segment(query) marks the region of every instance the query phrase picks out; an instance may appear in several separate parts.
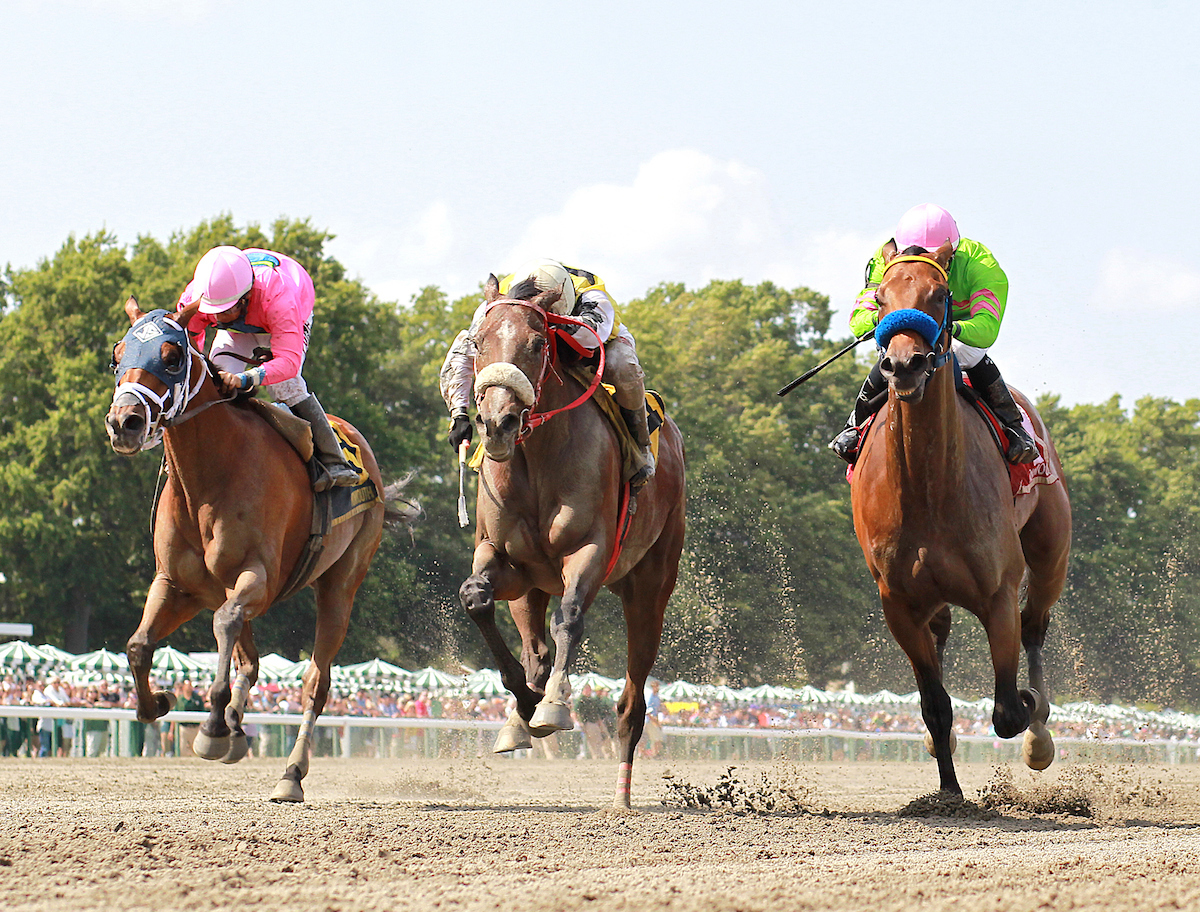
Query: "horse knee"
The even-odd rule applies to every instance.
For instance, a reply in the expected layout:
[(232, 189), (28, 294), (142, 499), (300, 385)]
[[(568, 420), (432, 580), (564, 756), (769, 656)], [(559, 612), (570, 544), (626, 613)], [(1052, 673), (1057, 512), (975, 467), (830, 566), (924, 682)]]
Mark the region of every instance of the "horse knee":
[(127, 642), (126, 654), (130, 669), (134, 672), (147, 670), (151, 667), (155, 644), (150, 643), (147, 634), (136, 634)]
[(492, 587), (490, 583), (486, 578), (479, 576), (471, 576), (463, 583), (459, 591), (460, 601), (470, 617), (477, 624), (482, 624), (494, 618), (495, 606)]

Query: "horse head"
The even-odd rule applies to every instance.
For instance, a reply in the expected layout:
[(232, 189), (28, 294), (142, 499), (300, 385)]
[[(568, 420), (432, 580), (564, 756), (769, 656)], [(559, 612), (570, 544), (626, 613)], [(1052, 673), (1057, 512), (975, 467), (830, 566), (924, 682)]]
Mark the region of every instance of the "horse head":
[(880, 369), (891, 390), (900, 401), (916, 403), (921, 402), (928, 378), (949, 359), (951, 298), (948, 285), (948, 268), (954, 250), (948, 242), (931, 255), (922, 248), (910, 248), (901, 255), (892, 241), (883, 250), (885, 270), (876, 294), (880, 317), (875, 335), (880, 354)]
[(491, 275), (485, 287), (486, 312), (475, 335), (476, 355), (476, 378), (474, 388), (478, 422), (487, 456), (498, 463), (510, 460), (528, 428), (528, 419), (538, 399), (550, 358), (547, 312), (561, 296), (561, 288), (538, 293), (531, 283), (521, 283), (513, 288), (509, 297), (501, 296), (496, 276)]
[(121, 455), (130, 455), (158, 444), (165, 426), (182, 413), (206, 375), (201, 358), (199, 379), (188, 383), (198, 358), (188, 339), (187, 326), (199, 305), (199, 300), (175, 315), (159, 309), (145, 314), (131, 295), (124, 308), (132, 327), (114, 347), (111, 364), (116, 380), (116, 390), (104, 422), (113, 450)]

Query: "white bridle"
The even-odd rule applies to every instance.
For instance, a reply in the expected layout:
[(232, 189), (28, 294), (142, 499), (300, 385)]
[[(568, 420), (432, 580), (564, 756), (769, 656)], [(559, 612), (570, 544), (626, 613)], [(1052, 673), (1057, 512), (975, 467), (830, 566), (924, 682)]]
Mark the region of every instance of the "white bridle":
[[(186, 381), (172, 385), (161, 395), (141, 383), (126, 381), (118, 383), (114, 392), (113, 406), (122, 394), (127, 393), (133, 396), (144, 410), (147, 428), (141, 447), (143, 451), (157, 446), (161, 441), (165, 430), (173, 425), (186, 410), (193, 397), (197, 395), (205, 380), (207, 370), (200, 370), (194, 384), (189, 387)], [(188, 370), (189, 377), (197, 360), (203, 357), (189, 343), (187, 347), (189, 357)], [(174, 392), (181, 386), (185, 394), (176, 398)], [(158, 411), (157, 416), (151, 421), (153, 413), (152, 404)]]

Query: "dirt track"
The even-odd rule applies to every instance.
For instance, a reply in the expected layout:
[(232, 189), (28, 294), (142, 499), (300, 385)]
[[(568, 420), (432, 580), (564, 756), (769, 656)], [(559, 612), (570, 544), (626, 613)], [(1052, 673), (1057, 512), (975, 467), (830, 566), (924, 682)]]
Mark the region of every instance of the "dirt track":
[(316, 761), (307, 780), (308, 805), (276, 806), (266, 800), (283, 762), (249, 760), (234, 768), (192, 760), (0, 760), (0, 910), (197, 910), (243, 907), (266, 910), (443, 909), (839, 909), (1121, 909), (1200, 908), (1200, 767), (1061, 766), (1036, 780), (1025, 770), (959, 765), (969, 803), (954, 817), (901, 816), (901, 810), (936, 781), (932, 764), (750, 764), (720, 781), (726, 765), (640, 761), (634, 773), (634, 817), (606, 812), (616, 771), (611, 763), (490, 760), (443, 761)]

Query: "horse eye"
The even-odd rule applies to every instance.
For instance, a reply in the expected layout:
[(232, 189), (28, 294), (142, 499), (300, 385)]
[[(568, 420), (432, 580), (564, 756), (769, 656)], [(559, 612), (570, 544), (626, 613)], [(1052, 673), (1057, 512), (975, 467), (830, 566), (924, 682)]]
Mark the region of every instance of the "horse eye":
[[(184, 362), (181, 352), (177, 346), (171, 345), (163, 354), (163, 359), (168, 373), (173, 375), (181, 372), (184, 366)], [(165, 349), (169, 343), (164, 345)]]
[(536, 337), (532, 344), (532, 348), (535, 353), (539, 353), (545, 348), (545, 339), (542, 337)]

